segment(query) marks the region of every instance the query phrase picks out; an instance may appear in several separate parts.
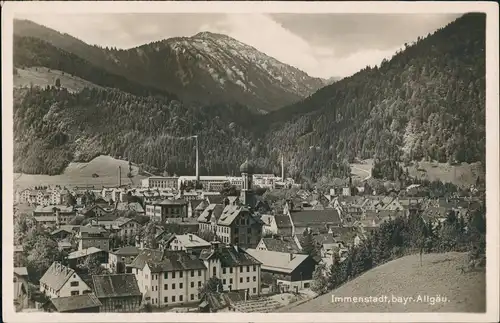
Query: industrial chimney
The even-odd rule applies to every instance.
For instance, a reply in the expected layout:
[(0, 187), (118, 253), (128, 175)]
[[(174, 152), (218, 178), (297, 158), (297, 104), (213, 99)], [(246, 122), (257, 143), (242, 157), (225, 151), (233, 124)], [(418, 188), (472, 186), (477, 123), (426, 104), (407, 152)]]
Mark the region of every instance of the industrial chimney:
[(281, 165), (281, 170), (282, 172), (281, 176), (283, 182), (284, 180), (284, 157), (282, 154)]
[(198, 136), (192, 136), (195, 138), (196, 150), (196, 184), (198, 184), (200, 180), (199, 173), (199, 149), (198, 140)]

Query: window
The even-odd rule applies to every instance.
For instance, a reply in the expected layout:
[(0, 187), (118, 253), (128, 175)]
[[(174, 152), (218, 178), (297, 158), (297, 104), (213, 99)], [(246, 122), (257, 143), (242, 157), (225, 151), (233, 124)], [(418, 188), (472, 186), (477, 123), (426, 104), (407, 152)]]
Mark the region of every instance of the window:
[(164, 284), (164, 290), (168, 290), (168, 284)]
[(240, 277), (240, 283), (243, 283), (243, 279), (244, 278)]
[(183, 295), (180, 295), (179, 297), (179, 301), (182, 302), (183, 300)]
[(194, 282), (191, 282), (190, 286), (193, 288), (194, 286)]
[(79, 282), (78, 281), (74, 281), (70, 283), (71, 288), (72, 287), (76, 287), (79, 286)]
[(250, 272), (250, 268), (251, 267), (247, 266), (247, 272)]
[(175, 289), (175, 283), (172, 284), (172, 289)]
[(71, 296), (75, 296), (79, 295), (79, 291), (71, 291)]
[(216, 276), (216, 268), (214, 265), (213, 270), (213, 276)]
[(226, 279), (223, 279), (223, 284), (226, 284)]
[(226, 268), (223, 268), (222, 270), (223, 272), (221, 273), (226, 274)]
[[(122, 305), (120, 304), (115, 304), (115, 309), (121, 309), (122, 307)], [(154, 298), (153, 301), (154, 303)]]
[(198, 276), (201, 276), (201, 270), (198, 270)]
[(179, 276), (181, 278), (183, 278), (183, 273), (184, 272), (180, 271)]
[(255, 295), (256, 292), (256, 288), (253, 288), (253, 292)]
[(168, 303), (168, 297), (164, 297), (164, 303)]
[(180, 289), (184, 288), (183, 287), (183, 283), (180, 283), (179, 286)]
[(234, 279), (230, 278), (229, 283), (232, 284), (233, 284), (233, 280)]
[(247, 231), (248, 234), (251, 234), (251, 228), (248, 228)]
[(198, 287), (201, 287), (202, 284), (200, 280), (198, 283)]
[(191, 277), (194, 277), (194, 270), (191, 270)]
[(253, 265), (253, 270), (255, 273), (256, 269), (256, 265)]
[(256, 282), (256, 276), (253, 276), (253, 282)]
[(233, 272), (233, 268), (230, 268), (230, 272), (232, 275)]
[(248, 282), (246, 283), (250, 282), (250, 277), (247, 277), (246, 281)]
[(175, 296), (172, 296), (172, 302), (175, 302)]
[(164, 275), (164, 279), (168, 279), (168, 272), (165, 272)]
[(244, 272), (243, 271), (243, 267), (240, 267), (240, 273)]
[(176, 271), (172, 272), (172, 278), (175, 278), (175, 272)]
[(191, 294), (190, 297), (191, 300), (194, 300), (194, 294)]

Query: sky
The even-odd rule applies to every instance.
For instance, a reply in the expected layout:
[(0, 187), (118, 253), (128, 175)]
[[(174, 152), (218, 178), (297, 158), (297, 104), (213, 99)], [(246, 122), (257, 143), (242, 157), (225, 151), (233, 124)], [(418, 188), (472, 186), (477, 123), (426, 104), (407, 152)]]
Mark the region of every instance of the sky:
[(130, 14), (112, 13), (108, 14), (23, 15), (15, 18), (27, 19), (64, 33), (69, 34), (90, 44), (128, 49), (151, 42), (178, 36), (192, 36), (201, 31), (207, 31), (225, 34), (251, 46), (285, 63), (296, 67), (315, 77), (346, 77), (367, 66), (377, 65), (385, 58), (389, 58), (405, 44), (416, 40), (419, 36), (423, 37), (446, 25), (460, 16), (459, 14), (277, 14), (227, 14), (197, 13), (175, 14)]

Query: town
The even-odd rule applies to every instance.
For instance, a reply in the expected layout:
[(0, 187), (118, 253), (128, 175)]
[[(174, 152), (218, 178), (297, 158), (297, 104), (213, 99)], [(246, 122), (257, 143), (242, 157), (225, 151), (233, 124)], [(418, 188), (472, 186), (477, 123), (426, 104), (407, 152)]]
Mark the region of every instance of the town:
[[(479, 213), (484, 220), (484, 187), (472, 187), (442, 194), (431, 194), (425, 185), (411, 184), (399, 189), (372, 189), (368, 183), (347, 179), (327, 188), (305, 187), (286, 177), (283, 162), (281, 176), (270, 174), (255, 174), (256, 167), (250, 159), (240, 166), (241, 177), (209, 176), (153, 176), (143, 180), (140, 187), (124, 186), (98, 188), (84, 187), (37, 187), (15, 191), (14, 301), (17, 311), (82, 312), (225, 312), (271, 312), (286, 309), (305, 302), (343, 283), (332, 284), (328, 278), (346, 263), (354, 264), (360, 256), (360, 251), (374, 237), (381, 237), (384, 225), (401, 221), (412, 223), (412, 218), (421, 219), (428, 232), (438, 231), (449, 225), (457, 225), (460, 230), (470, 230)], [(433, 243), (431, 235), (427, 235), (423, 252), (455, 250), (460, 244), (447, 245), (438, 241)], [(364, 256), (364, 268), (343, 277), (344, 282), (381, 261)], [(399, 256), (392, 246), (385, 261)]]

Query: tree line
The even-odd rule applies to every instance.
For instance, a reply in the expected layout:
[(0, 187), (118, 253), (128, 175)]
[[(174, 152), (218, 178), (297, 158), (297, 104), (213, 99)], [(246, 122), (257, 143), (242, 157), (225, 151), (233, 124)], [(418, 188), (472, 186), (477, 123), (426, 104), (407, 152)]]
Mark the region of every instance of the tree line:
[[(72, 160), (86, 161), (100, 154), (124, 157), (140, 165), (149, 165), (150, 169), (160, 174), (164, 171), (180, 174), (194, 173), (194, 143), (186, 137), (197, 134), (201, 143), (201, 174), (237, 174), (239, 165), (248, 157), (254, 160), (259, 170), (279, 174), (282, 154), (285, 158), (286, 173), (295, 179), (315, 182), (324, 177), (347, 177), (350, 173), (349, 162), (376, 156), (381, 160), (375, 167), (375, 176), (390, 178), (402, 175), (397, 163), (407, 161), (434, 160), (451, 163), (485, 161), (485, 14), (467, 14), (431, 35), (408, 44), (391, 59), (383, 61), (380, 66), (368, 67), (353, 75), (321, 89), (306, 99), (267, 115), (255, 115), (246, 107), (236, 104), (214, 104), (207, 106), (187, 106), (167, 96), (134, 96), (128, 87), (115, 85), (126, 92), (110, 89), (86, 89), (79, 93), (68, 93), (64, 88), (24, 89), (16, 91), (14, 109), (15, 167), (18, 172), (57, 174)], [(53, 53), (58, 48), (45, 47), (33, 40), (17, 39), (20, 49), (34, 41), (35, 48), (43, 54), (32, 54), (27, 50), (20, 50), (17, 65), (43, 64), (56, 68), (64, 62), (78, 62), (64, 53)], [(115, 81), (93, 81), (109, 86)], [(60, 56), (68, 56), (64, 61), (53, 58)]]
[[(317, 267), (314, 276), (313, 290), (319, 293), (323, 293), (336, 288), (367, 271), (386, 262), (411, 254), (420, 253), (420, 258), (424, 253), (457, 251), (461, 252), (468, 252), (469, 262), (461, 269), (466, 271), (474, 267), (485, 267), (486, 234), (485, 201), (483, 201), (481, 208), (473, 211), (465, 218), (460, 216), (454, 211), (450, 210), (445, 221), (441, 223), (439, 221), (422, 217), (420, 213), (406, 217), (399, 217), (382, 223), (379, 228), (370, 233), (359, 245), (350, 247), (347, 258), (341, 262), (339, 255), (334, 253), (333, 264), (328, 269), (324, 264)], [(310, 246), (307, 252), (314, 254), (314, 249)]]

